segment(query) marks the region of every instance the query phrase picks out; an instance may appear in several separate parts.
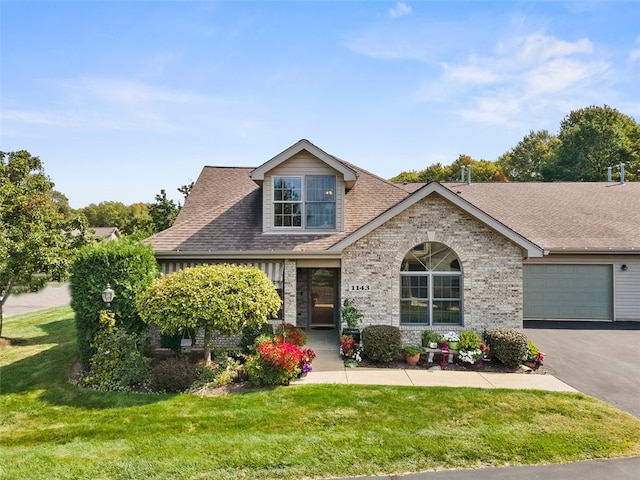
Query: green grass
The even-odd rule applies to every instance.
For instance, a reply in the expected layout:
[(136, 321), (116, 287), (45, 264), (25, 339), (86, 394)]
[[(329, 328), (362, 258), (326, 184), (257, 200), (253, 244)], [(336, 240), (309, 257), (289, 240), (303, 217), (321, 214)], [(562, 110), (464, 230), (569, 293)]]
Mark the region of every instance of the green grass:
[(258, 390), (229, 396), (208, 398), (184, 395), (105, 394), (80, 388), (68, 382), (70, 367), (77, 354), (73, 316), (69, 308), (59, 308), (5, 319), (4, 336), (23, 339), (23, 343), (0, 349), (0, 478), (177, 479), (181, 478), (234, 479), (288, 479), (398, 473), (449, 468), (471, 468), (490, 465), (556, 463), (640, 454), (640, 421), (596, 399), (580, 394), (459, 388), (438, 388), (305, 385)]

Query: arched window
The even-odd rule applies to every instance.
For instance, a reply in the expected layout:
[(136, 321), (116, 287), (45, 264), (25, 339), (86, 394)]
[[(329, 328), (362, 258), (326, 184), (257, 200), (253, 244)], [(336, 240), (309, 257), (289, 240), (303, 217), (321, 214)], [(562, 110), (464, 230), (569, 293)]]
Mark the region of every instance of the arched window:
[(425, 242), (414, 247), (405, 257), (401, 266), (401, 276), (400, 320), (402, 324), (447, 325), (462, 325), (462, 298), (461, 294), (462, 274), (459, 260), (455, 253), (445, 245), (434, 242)]

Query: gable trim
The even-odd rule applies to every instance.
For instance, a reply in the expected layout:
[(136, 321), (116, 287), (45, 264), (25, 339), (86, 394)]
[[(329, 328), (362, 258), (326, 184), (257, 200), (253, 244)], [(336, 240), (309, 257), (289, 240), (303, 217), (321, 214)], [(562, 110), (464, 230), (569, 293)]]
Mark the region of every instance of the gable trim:
[(260, 183), (264, 181), (265, 173), (271, 170), (303, 150), (307, 151), (323, 162), (339, 172), (343, 175), (345, 183), (348, 184), (355, 182), (357, 176), (356, 171), (348, 167), (334, 157), (305, 139), (301, 140), (255, 169), (250, 174), (253, 181)]
[(526, 253), (526, 257), (543, 257), (545, 253), (544, 249), (512, 230), (469, 202), (437, 182), (430, 182), (399, 203), (333, 246), (327, 250), (332, 251), (341, 251), (410, 207), (432, 194), (437, 194), (474, 218), (522, 248)]

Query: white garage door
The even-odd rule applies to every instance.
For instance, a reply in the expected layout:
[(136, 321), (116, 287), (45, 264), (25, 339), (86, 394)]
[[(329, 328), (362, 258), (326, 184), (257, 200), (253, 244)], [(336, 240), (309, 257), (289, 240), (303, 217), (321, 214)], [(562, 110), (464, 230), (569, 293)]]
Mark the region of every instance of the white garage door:
[(612, 320), (612, 265), (525, 265), (523, 275), (523, 295), (524, 319), (589, 319)]

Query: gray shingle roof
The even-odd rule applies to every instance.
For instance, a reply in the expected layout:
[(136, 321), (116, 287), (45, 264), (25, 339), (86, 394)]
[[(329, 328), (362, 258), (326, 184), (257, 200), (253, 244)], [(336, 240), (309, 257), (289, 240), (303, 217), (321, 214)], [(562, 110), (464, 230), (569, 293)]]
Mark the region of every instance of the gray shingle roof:
[[(174, 225), (170, 228), (147, 239), (157, 252), (263, 252), (318, 252), (325, 251), (417, 191), (423, 184), (393, 184), (353, 165), (338, 159), (342, 163), (357, 172), (358, 178), (354, 186), (345, 196), (345, 232), (333, 234), (262, 234), (262, 189), (249, 177), (254, 168), (218, 167), (204, 167)], [(443, 185), (512, 230), (546, 250), (561, 252), (640, 252), (640, 181), (622, 185), (615, 183), (530, 183), (447, 183)]]
[(547, 250), (559, 252), (564, 251), (588, 252), (633, 251), (640, 253), (640, 182), (615, 183), (563, 182), (529, 182), (525, 183), (477, 183), (469, 185), (462, 183), (448, 183), (443, 185), (521, 235)]
[(262, 189), (249, 178), (253, 168), (204, 167), (174, 225), (146, 240), (156, 251), (205, 252), (276, 251), (324, 251), (331, 246), (408, 196), (403, 189), (361, 169), (343, 162), (358, 173), (358, 179), (345, 196), (345, 232), (330, 234), (275, 235), (262, 233)]

